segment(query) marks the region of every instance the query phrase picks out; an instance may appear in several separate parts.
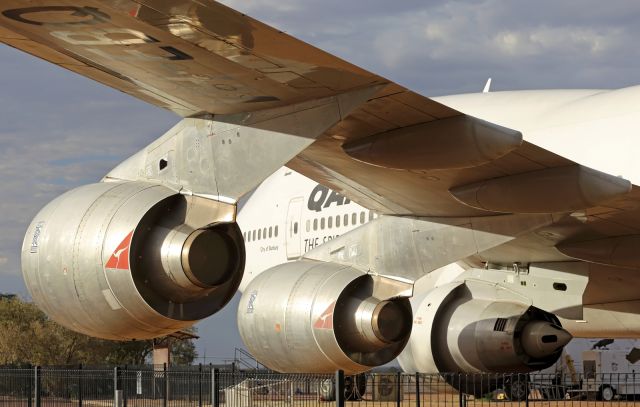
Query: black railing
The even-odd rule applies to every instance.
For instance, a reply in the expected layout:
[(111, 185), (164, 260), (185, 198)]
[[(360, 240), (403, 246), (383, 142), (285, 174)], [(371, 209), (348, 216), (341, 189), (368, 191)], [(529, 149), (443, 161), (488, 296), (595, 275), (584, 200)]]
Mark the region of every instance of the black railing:
[(577, 374), (437, 374), (371, 373), (355, 376), (346, 375), (340, 371), (335, 374), (280, 374), (262, 370), (240, 371), (229, 371), (201, 365), (186, 367), (151, 366), (106, 368), (96, 367), (72, 367), (0, 368), (0, 404), (33, 407), (57, 406), (174, 407), (294, 407), (332, 406), (341, 407), (409, 407), (450, 406), (469, 407), (496, 404), (554, 406), (577, 406), (587, 399), (586, 405), (633, 405), (637, 399), (640, 405), (640, 375), (634, 373), (590, 374), (585, 376)]

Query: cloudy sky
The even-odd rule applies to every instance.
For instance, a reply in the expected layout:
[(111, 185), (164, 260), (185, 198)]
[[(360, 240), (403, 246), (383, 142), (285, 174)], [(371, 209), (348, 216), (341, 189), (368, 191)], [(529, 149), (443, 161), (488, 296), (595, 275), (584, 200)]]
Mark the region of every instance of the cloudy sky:
[[(640, 84), (640, 24), (640, 2), (628, 1), (565, 0), (515, 1), (494, 0), (444, 1), (407, 0), (326, 1), (296, 0), (226, 0), (225, 3), (354, 63), (428, 96), (480, 91), (488, 77), (493, 77), (493, 90), (545, 88), (613, 88)], [(26, 226), (38, 210), (56, 195), (76, 186), (97, 181), (112, 167), (159, 136), (178, 120), (176, 116), (0, 44), (0, 176), (2, 180), (0, 196), (0, 292), (15, 292), (28, 297), (19, 269), (19, 251)], [(200, 332), (199, 350), (208, 356), (229, 357), (240, 343), (235, 324), (235, 304), (231, 304), (225, 311), (199, 324)]]

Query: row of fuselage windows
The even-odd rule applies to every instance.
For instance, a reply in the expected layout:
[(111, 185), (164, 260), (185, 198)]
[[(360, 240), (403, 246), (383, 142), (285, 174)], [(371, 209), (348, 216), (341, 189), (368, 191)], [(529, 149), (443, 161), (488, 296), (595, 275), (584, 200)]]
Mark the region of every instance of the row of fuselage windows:
[[(379, 216), (370, 211), (368, 213), (361, 211), (348, 214), (311, 219), (306, 220), (306, 232), (336, 228), (361, 225), (367, 221), (371, 221)], [(243, 232), (243, 239), (247, 242), (278, 237), (278, 225), (245, 232)], [(298, 222), (294, 222), (294, 234), (298, 234)]]
[(244, 241), (249, 242), (258, 240), (262, 240), (270, 238), (274, 238), (278, 236), (278, 225), (272, 226), (246, 232), (243, 232)]
[(368, 217), (365, 211), (361, 211), (360, 213), (355, 213), (318, 218), (312, 220), (308, 219), (306, 222), (306, 232), (321, 230), (344, 227), (361, 225), (365, 223), (367, 220), (370, 221), (378, 217), (377, 215), (370, 211), (368, 213)]

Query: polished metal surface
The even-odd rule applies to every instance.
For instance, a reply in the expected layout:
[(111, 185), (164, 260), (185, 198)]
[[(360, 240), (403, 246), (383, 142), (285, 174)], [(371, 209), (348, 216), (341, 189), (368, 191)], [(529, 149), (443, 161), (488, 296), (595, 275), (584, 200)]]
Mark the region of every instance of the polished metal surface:
[(332, 262), (365, 269), (380, 275), (401, 277), (411, 281), (415, 281), (435, 270), (464, 258), (482, 253), (488, 249), (505, 244), (518, 236), (540, 228), (553, 222), (553, 216), (545, 214), (533, 214), (529, 215), (499, 215), (488, 218), (441, 218), (435, 219), (406, 217), (382, 216), (342, 235), (338, 236), (306, 253), (304, 257), (321, 261)]
[[(240, 301), (238, 312), (238, 325), (241, 336), (248, 350), (263, 364), (277, 371), (329, 373), (341, 368), (350, 373), (362, 372), (391, 361), (401, 351), (409, 337), (411, 326), (411, 312), (407, 298), (402, 297), (378, 298), (377, 293), (384, 292), (384, 279), (368, 275), (356, 269), (335, 264), (306, 260), (279, 265), (258, 275), (246, 288)], [(393, 281), (388, 281), (391, 288), (398, 289)]]
[(23, 274), (28, 288), (35, 302), (54, 320), (71, 329), (93, 336), (111, 339), (144, 339), (164, 335), (187, 327), (219, 310), (231, 299), (241, 281), (244, 264), (244, 248), (240, 231), (234, 222), (235, 206), (190, 196), (183, 196), (163, 186), (141, 182), (112, 182), (87, 185), (70, 191), (51, 202), (36, 215), (25, 236), (22, 253)]
[(175, 190), (226, 202), (235, 202), (254, 188), (271, 174), (284, 165), (330, 127), (346, 117), (355, 108), (377, 91), (377, 87), (373, 86), (329, 97), (251, 113), (226, 116), (206, 115), (202, 118), (185, 118), (152, 143), (116, 167), (106, 175), (105, 180), (144, 181), (159, 183)]

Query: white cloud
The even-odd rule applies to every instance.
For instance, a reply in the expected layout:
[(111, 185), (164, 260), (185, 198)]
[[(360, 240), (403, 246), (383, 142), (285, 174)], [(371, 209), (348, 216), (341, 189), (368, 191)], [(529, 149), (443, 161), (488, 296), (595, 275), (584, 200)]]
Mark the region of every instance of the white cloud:
[(301, 9), (301, 2), (294, 0), (280, 0), (276, 1), (270, 0), (227, 0), (222, 2), (233, 9), (242, 9), (244, 13), (249, 13), (257, 11), (267, 8), (272, 12), (283, 13), (292, 12)]
[(426, 94), (442, 94), (476, 91), (490, 75), (494, 77), (494, 89), (620, 87), (638, 82), (637, 73), (640, 67), (640, 51), (635, 44), (640, 32), (640, 3), (615, 0), (605, 3), (595, 0), (557, 2), (553, 0), (504, 2), (500, 0), (430, 1), (407, 0), (402, 2), (372, 0), (364, 6), (358, 2), (298, 0), (292, 7), (289, 1), (264, 0), (244, 2), (226, 0), (229, 4), (260, 19), (274, 23), (277, 27), (372, 71)]

